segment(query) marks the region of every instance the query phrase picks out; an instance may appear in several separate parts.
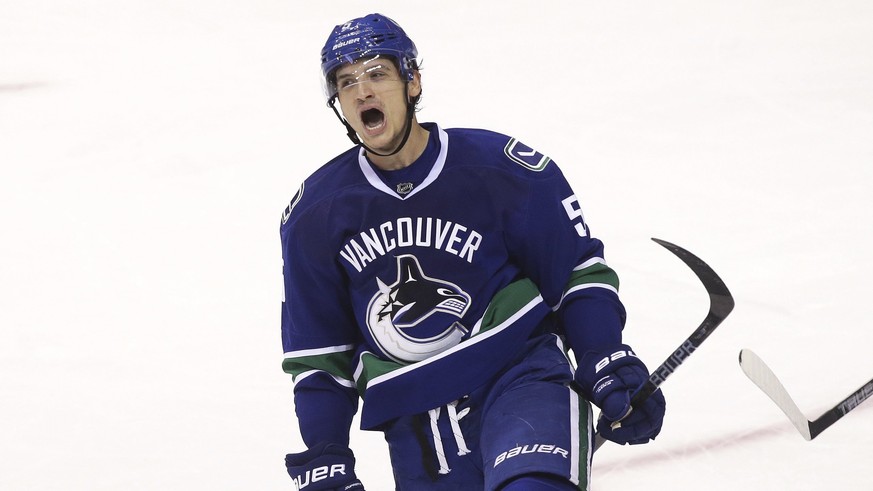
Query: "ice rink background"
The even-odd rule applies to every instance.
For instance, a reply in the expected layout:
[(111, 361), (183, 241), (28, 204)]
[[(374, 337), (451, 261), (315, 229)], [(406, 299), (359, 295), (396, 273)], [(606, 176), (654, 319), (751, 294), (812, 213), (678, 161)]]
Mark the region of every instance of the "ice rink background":
[[(299, 450), (289, 377), (281, 372), (279, 216), (303, 178), (350, 144), (320, 95), (318, 52), (333, 25), (375, 10), (393, 17), (411, 33), (423, 58), (424, 100), (419, 118), (449, 127), (486, 127), (518, 137), (561, 164), (581, 199), (590, 227), (607, 244), (607, 260), (619, 272), (629, 315), (625, 338), (655, 367), (700, 323), (708, 308), (704, 290), (680, 261), (647, 239), (656, 236), (687, 247), (717, 270), (736, 297), (737, 309), (708, 341), (664, 386), (669, 406), (663, 433), (654, 444), (638, 447), (605, 446), (595, 457), (593, 489), (755, 490), (873, 489), (873, 404), (869, 401), (811, 442), (804, 441), (776, 407), (746, 379), (736, 363), (739, 349), (752, 348), (768, 362), (810, 419), (817, 416), (873, 377), (870, 307), (873, 230), (873, 4), (866, 1), (553, 1), (335, 2), (162, 0), (0, 0), (0, 490), (290, 490), (283, 464), (284, 453)], [(379, 434), (353, 433), (359, 475), (370, 490), (393, 489), (385, 446)]]

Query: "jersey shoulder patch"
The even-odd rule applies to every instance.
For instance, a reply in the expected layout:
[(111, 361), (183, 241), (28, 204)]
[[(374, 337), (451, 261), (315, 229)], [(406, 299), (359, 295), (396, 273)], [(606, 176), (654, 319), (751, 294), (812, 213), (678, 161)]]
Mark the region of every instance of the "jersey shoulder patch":
[(299, 189), (283, 212), (281, 221), (282, 225), (285, 225), (290, 217), (293, 210), (303, 197), (305, 187), (305, 183), (301, 183), (301, 185)]
[(551, 159), (543, 154), (519, 141), (515, 138), (510, 138), (503, 150), (506, 156), (519, 165), (531, 171), (539, 172), (546, 168)]

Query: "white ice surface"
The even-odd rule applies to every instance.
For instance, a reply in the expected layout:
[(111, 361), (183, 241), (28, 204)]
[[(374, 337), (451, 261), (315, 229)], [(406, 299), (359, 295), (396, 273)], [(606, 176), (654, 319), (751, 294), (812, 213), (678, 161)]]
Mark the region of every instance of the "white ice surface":
[[(607, 246), (607, 258), (620, 275), (629, 317), (625, 339), (654, 367), (704, 318), (706, 295), (687, 267), (648, 239), (656, 236), (680, 244), (712, 264), (735, 294), (737, 309), (718, 331), (664, 386), (669, 408), (663, 433), (654, 444), (638, 447), (605, 446), (594, 459), (594, 490), (788, 490), (873, 489), (873, 404), (869, 401), (814, 440), (806, 443), (779, 410), (743, 376), (736, 359), (740, 348), (751, 348), (766, 360), (810, 419), (873, 377), (873, 336), (869, 319), (873, 258), (873, 3), (863, 0), (580, 1), (298, 2), (287, 0), (0, 0), (0, 490), (287, 490), (292, 486), (283, 466), (284, 453), (300, 449), (288, 375), (281, 373), (279, 216), (303, 178), (350, 144), (320, 95), (318, 53), (332, 25), (375, 10), (394, 17), (414, 36), (425, 65), (422, 119), (450, 127), (484, 127), (515, 135), (561, 164), (582, 201), (588, 223)], [(385, 446), (379, 434), (353, 433), (359, 475), (372, 491), (392, 489)]]

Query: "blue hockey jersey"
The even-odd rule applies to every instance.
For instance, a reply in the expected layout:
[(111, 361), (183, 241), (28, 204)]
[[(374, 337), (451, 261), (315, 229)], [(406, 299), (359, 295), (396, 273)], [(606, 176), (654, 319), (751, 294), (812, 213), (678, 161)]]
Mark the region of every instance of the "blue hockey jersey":
[(408, 168), (386, 172), (372, 165), (359, 146), (344, 152), (306, 179), (283, 214), (280, 230), (283, 257), (284, 295), (282, 310), (283, 369), (294, 376), (296, 410), (304, 442), (310, 446), (325, 440), (347, 445), (352, 418), (362, 397), (361, 428), (375, 429), (399, 416), (424, 412), (462, 397), (500, 373), (535, 331), (551, 330), (564, 336), (578, 357), (594, 347), (620, 343), (625, 312), (617, 294), (618, 278), (604, 260), (602, 243), (591, 236), (575, 194), (554, 161), (517, 140), (491, 131), (471, 129), (442, 129), (431, 123), (422, 124), (431, 133), (425, 152)]

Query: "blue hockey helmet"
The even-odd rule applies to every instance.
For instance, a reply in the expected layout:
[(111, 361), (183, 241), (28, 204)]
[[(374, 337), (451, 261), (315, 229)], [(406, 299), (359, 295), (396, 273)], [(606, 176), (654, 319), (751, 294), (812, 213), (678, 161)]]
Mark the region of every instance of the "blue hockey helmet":
[(416, 46), (397, 23), (388, 17), (375, 13), (351, 20), (334, 28), (327, 40), (321, 53), (321, 63), (325, 86), (325, 90), (329, 103), (338, 95), (333, 72), (342, 65), (353, 63), (364, 57), (380, 55), (389, 56), (396, 60), (402, 77), (407, 81), (411, 81), (418, 66), (417, 58), (418, 54)]

